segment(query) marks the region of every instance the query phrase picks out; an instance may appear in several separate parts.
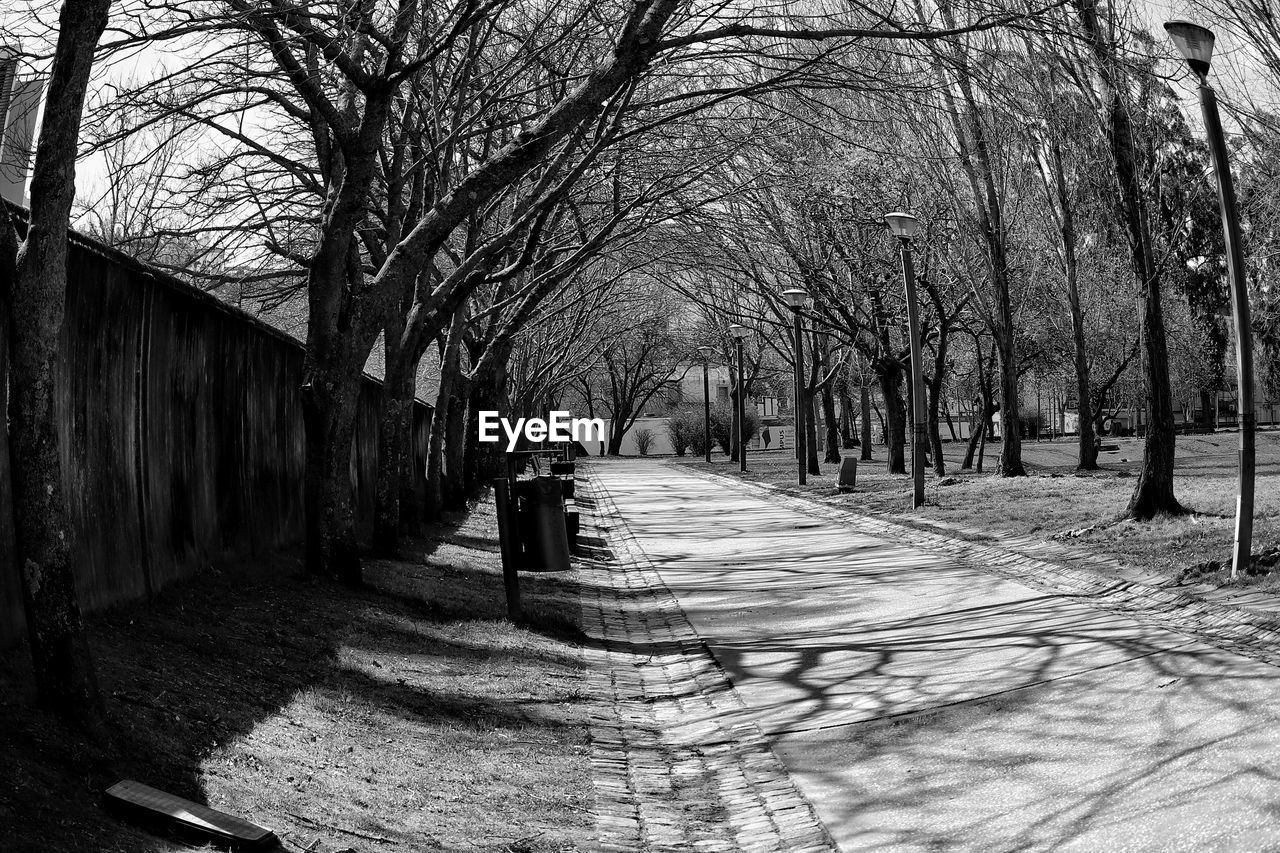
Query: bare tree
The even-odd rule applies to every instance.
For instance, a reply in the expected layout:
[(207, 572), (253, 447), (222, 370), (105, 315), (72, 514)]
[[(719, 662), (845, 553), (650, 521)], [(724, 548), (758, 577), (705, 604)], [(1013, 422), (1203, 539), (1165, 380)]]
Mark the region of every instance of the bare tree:
[(1124, 228), (1128, 239), (1134, 275), (1142, 303), (1142, 339), (1148, 396), (1148, 428), (1140, 474), (1127, 510), (1133, 518), (1146, 519), (1159, 514), (1180, 514), (1186, 511), (1175, 497), (1173, 481), (1175, 445), (1169, 366), (1162, 305), (1162, 271), (1157, 261), (1140, 184), (1141, 154), (1134, 138), (1134, 121), (1128, 101), (1130, 88), (1114, 42), (1107, 33), (1117, 32), (1115, 26), (1104, 27), (1096, 0), (1071, 0), (1093, 59), (1103, 93), (1100, 120), (1110, 146)]
[(8, 451), (14, 500), (14, 527), (33, 668), (41, 702), (66, 721), (100, 732), (105, 724), (89, 649), (83, 631), (75, 584), (75, 568), (70, 561), (71, 533), (65, 499), (55, 406), (55, 370), (65, 307), (69, 218), (74, 199), (75, 163), (87, 86), (93, 64), (95, 47), (107, 23), (111, 0), (81, 0), (63, 3), (31, 181), (31, 212), (21, 242), (15, 228), (0, 228), (0, 309), (8, 357)]

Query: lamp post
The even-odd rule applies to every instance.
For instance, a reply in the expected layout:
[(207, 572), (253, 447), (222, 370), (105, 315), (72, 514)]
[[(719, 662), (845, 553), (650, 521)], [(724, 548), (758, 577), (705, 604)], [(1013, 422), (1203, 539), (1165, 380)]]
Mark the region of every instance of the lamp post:
[(1250, 567), (1254, 506), (1255, 466), (1255, 413), (1251, 323), (1240, 228), (1227, 148), (1216, 101), (1216, 93), (1207, 80), (1215, 39), (1214, 33), (1206, 28), (1186, 21), (1174, 20), (1164, 25), (1172, 40), (1198, 79), (1200, 100), (1216, 179), (1227, 252), (1228, 272), (1236, 346), (1237, 377), (1239, 389), (1240, 432), (1236, 523), (1231, 578)]
[(807, 424), (808, 412), (804, 402), (803, 349), (803, 335), (801, 311), (808, 297), (808, 292), (802, 289), (794, 288), (783, 291), (781, 295), (792, 311), (795, 359), (794, 374), (794, 396), (796, 431), (796, 438), (795, 442), (798, 462), (797, 473), (797, 485), (807, 485)]
[(702, 371), (703, 377), (704, 403), (704, 441), (705, 461), (709, 464), (712, 460), (711, 432), (710, 417), (709, 377), (708, 373), (709, 361), (715, 349), (709, 346), (701, 346), (696, 349), (703, 357)]
[(921, 357), (922, 357), (914, 272), (910, 246), (911, 239), (916, 235), (919, 225), (915, 217), (909, 213), (895, 212), (886, 215), (885, 219), (892, 235), (899, 240), (908, 314), (912, 399), (912, 446), (913, 508), (919, 508), (924, 502), (924, 461), (926, 432), (924, 390)]
[(746, 472), (746, 442), (743, 435), (745, 431), (744, 414), (745, 380), (743, 350), (743, 340), (752, 333), (747, 327), (737, 324), (732, 324), (729, 328), (729, 333), (735, 340), (738, 384), (735, 409), (737, 422), (735, 427), (733, 439), (737, 442), (739, 467), (740, 472)]

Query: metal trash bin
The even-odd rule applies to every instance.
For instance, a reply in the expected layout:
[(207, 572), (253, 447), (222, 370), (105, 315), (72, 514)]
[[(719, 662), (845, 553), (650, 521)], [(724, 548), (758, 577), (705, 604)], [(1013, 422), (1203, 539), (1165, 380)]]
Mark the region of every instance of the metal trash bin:
[(525, 571), (565, 571), (570, 569), (570, 554), (565, 509), (560, 478), (555, 476), (542, 476), (516, 482), (520, 536), (522, 542), (523, 559), (519, 568)]

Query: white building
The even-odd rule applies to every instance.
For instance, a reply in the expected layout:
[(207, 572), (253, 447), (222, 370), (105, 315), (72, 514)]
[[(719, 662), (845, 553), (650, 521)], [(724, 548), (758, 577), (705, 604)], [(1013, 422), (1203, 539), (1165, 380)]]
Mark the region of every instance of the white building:
[(37, 77), (21, 76), (17, 49), (0, 44), (0, 198), (26, 206), (28, 198), (28, 186), (33, 154), (33, 145), (43, 100), (43, 80)]

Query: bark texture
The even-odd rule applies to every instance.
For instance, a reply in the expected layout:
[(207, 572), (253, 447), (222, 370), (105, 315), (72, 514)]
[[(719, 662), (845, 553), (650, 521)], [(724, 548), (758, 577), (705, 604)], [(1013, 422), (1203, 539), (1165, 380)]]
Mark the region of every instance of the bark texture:
[(1147, 433), (1142, 467), (1126, 512), (1140, 521), (1161, 514), (1183, 514), (1185, 510), (1175, 497), (1173, 484), (1175, 439), (1167, 347), (1161, 300), (1161, 272), (1153, 256), (1153, 242), (1146, 219), (1140, 185), (1138, 152), (1115, 47), (1104, 37), (1096, 0), (1073, 0), (1090, 49), (1097, 63), (1106, 107), (1105, 125), (1118, 187), (1122, 222), (1130, 245), (1131, 263), (1142, 304), (1142, 345), (1144, 350), (1148, 396), (1147, 405)]
[(371, 544), (375, 553), (391, 557), (398, 552), (403, 521), (401, 507), (405, 475), (411, 456), (411, 442), (413, 422), (414, 374), (416, 362), (401, 344), (402, 322), (399, 317), (393, 317), (388, 323), (385, 335), (384, 383), (380, 419), (374, 525)]
[(872, 461), (872, 456), (871, 452), (872, 438), (871, 411), (870, 389), (864, 385), (860, 389), (860, 412), (861, 434), (861, 446), (860, 461)]
[(9, 323), (6, 336), (10, 352), (8, 425), (16, 547), (33, 668), (40, 702), (64, 720), (94, 733), (106, 731), (91, 655), (84, 634), (70, 553), (70, 531), (64, 492), (55, 407), (56, 366), (65, 307), (68, 221), (73, 201), (77, 145), (94, 49), (106, 25), (110, 0), (83, 0), (64, 3), (59, 16), (59, 33), (32, 175), (30, 226), (20, 247), (14, 235), (5, 236), (13, 263), (6, 262)]
[(892, 359), (883, 359), (876, 365), (882, 396), (885, 402), (885, 425), (887, 452), (887, 471), (892, 474), (907, 474), (905, 458), (907, 410), (902, 391), (904, 371), (900, 362)]
[(839, 463), (841, 459), (840, 449), (841, 445), (840, 426), (840, 420), (836, 415), (835, 395), (830, 382), (822, 387), (821, 396), (821, 404), (823, 413), (824, 431), (824, 461), (828, 463)]

